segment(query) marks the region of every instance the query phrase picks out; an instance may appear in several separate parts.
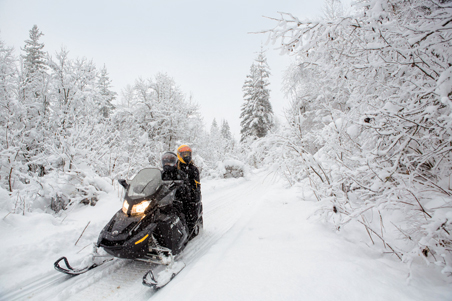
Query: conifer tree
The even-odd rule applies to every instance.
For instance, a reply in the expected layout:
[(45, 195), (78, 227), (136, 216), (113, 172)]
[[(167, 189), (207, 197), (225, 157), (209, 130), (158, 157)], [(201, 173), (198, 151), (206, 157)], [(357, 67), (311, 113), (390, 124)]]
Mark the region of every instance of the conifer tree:
[(217, 124), (215, 117), (212, 122), (211, 128), (210, 131), (211, 136), (218, 136), (219, 132), (218, 123)]
[(223, 120), (221, 128), (221, 136), (226, 140), (230, 140), (232, 139), (232, 135), (231, 134), (229, 125), (227, 121), (225, 120)]
[(46, 72), (47, 68), (46, 63), (46, 54), (43, 50), (44, 44), (39, 42), (39, 40), (43, 34), (38, 28), (36, 24), (29, 32), (29, 40), (26, 40), (24, 48), (22, 50), (26, 53), (22, 56), (23, 60), (22, 86), (21, 91), (23, 100), (29, 103), (40, 103), (37, 107), (39, 112), (45, 112), (47, 105), (46, 93), (45, 92)]
[(112, 102), (116, 97), (117, 93), (113, 91), (110, 90), (112, 85), (111, 84), (112, 82), (108, 75), (107, 68), (106, 70), (105, 64), (104, 66), (100, 71), (98, 82), (98, 87), (101, 97), (100, 101), (99, 102), (101, 113), (105, 118), (109, 117), (111, 111), (114, 107), (112, 103)]
[(241, 141), (245, 141), (248, 137), (259, 138), (266, 136), (273, 124), (273, 111), (269, 99), (269, 75), (270, 77), (269, 67), (263, 50), (261, 50), (252, 66), (251, 64), (250, 72), (245, 81), (242, 89), (244, 93), (244, 103), (242, 106), (240, 118), (241, 118)]
[(32, 161), (37, 162), (36, 156), (45, 153), (45, 138), (48, 134), (49, 107), (48, 92), (49, 77), (47, 73), (46, 54), (43, 50), (44, 44), (38, 41), (43, 35), (35, 24), (29, 32), (29, 40), (25, 40), (25, 46), (21, 49), (24, 53), (22, 56), (22, 68), (20, 76), (19, 96), (19, 100), (23, 109), (23, 115), (20, 121), (23, 127), (23, 142), (19, 156), (23, 162), (27, 162), (30, 169), (33, 170), (39, 165), (39, 174), (43, 174), (42, 168), (42, 164), (28, 163)]

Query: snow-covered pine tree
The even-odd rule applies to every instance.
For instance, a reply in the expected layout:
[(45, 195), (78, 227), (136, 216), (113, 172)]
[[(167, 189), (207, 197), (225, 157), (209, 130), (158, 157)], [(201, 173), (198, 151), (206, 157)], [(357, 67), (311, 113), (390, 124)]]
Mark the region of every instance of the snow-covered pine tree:
[(21, 90), (23, 100), (33, 105), (34, 109), (41, 113), (45, 113), (47, 105), (45, 86), (46, 82), (46, 72), (47, 68), (46, 63), (46, 54), (43, 50), (44, 44), (39, 42), (39, 40), (43, 35), (35, 24), (29, 32), (29, 40), (25, 40), (25, 45), (23, 49), (24, 53), (23, 57), (23, 68), (22, 81), (23, 79)]
[(210, 136), (209, 143), (210, 153), (212, 161), (216, 163), (224, 159), (224, 142), (221, 136), (220, 130), (218, 126), (218, 124), (215, 118), (214, 118), (211, 125), (210, 130)]
[(218, 137), (220, 132), (219, 131), (218, 123), (217, 122), (215, 118), (214, 118), (211, 125), (210, 132), (211, 136), (213, 136)]
[(228, 120), (223, 120), (221, 127), (221, 136), (227, 141), (228, 141), (232, 139), (232, 133), (231, 135), (230, 127), (227, 121)]
[(43, 50), (44, 46), (39, 40), (43, 35), (35, 24), (29, 32), (29, 40), (25, 40), (25, 45), (23, 50), (19, 89), (19, 101), (24, 108), (22, 118), (19, 120), (23, 127), (23, 144), (17, 158), (32, 171), (40, 175), (44, 174), (43, 162), (35, 156), (43, 155), (45, 150), (44, 141), (48, 134), (48, 109), (49, 105), (48, 92), (49, 77), (47, 73), (46, 54)]
[(104, 118), (108, 118), (111, 112), (114, 108), (114, 105), (111, 103), (115, 100), (117, 93), (111, 90), (112, 82), (108, 75), (108, 73), (105, 65), (100, 71), (98, 78), (98, 82), (97, 87), (100, 93), (100, 99), (98, 100), (101, 113)]
[(267, 135), (273, 124), (273, 111), (269, 100), (270, 92), (268, 88), (269, 84), (270, 69), (267, 62), (263, 49), (260, 52), (250, 68), (250, 74), (247, 76), (242, 89), (244, 93), (244, 104), (242, 105), (240, 119), (241, 117), (241, 141), (245, 141), (249, 138), (253, 139), (257, 138), (261, 138)]
[(229, 124), (227, 120), (223, 120), (220, 131), (223, 142), (224, 147), (223, 147), (225, 152), (231, 157), (235, 157), (234, 153), (236, 150), (236, 142), (231, 133)]

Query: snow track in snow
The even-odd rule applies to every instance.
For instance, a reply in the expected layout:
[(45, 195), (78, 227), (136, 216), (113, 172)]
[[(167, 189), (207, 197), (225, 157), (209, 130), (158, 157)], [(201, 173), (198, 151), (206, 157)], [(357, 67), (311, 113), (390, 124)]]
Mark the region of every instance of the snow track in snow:
[(208, 201), (204, 205), (204, 223), (205, 227), (201, 236), (194, 239), (193, 243), (189, 244), (183, 254), (182, 258), (187, 265), (204, 254), (212, 246), (239, 221), (242, 215), (253, 207), (260, 198), (266, 194), (264, 179), (260, 177), (251, 182), (244, 180), (232, 180), (230, 184), (234, 183), (235, 188), (228, 186), (217, 189), (214, 188), (210, 189), (207, 197)]
[(27, 299), (33, 296), (37, 293), (42, 292), (47, 289), (57, 286), (71, 278), (71, 276), (58, 273), (54, 273), (57, 271), (50, 271), (46, 273), (32, 278), (26, 281), (20, 285), (20, 288), (15, 288), (4, 293), (0, 294), (0, 300), (22, 300)]
[(117, 260), (122, 262), (121, 267), (112, 271), (107, 271), (104, 275), (95, 274), (95, 279), (90, 278), (85, 281), (80, 281), (79, 285), (74, 285), (70, 288), (64, 290), (60, 296), (60, 300), (108, 300), (142, 300), (150, 289), (142, 285), (141, 280), (143, 276), (151, 267), (150, 263), (128, 260)]
[[(56, 271), (49, 271), (44, 276), (31, 279), (19, 289), (12, 291), (1, 297), (1, 300), (21, 300), (25, 299), (40, 300), (62, 300), (66, 301), (77, 300), (148, 300), (156, 291), (142, 285), (142, 277), (149, 269), (156, 266), (146, 263), (137, 261), (116, 259), (112, 262), (109, 262), (84, 274), (77, 276), (70, 276), (61, 274)], [(241, 179), (231, 179), (227, 181), (222, 181), (220, 187), (213, 186), (219, 182), (209, 181), (203, 188), (204, 230), (188, 244), (185, 250), (178, 256), (177, 260), (181, 260), (188, 266), (195, 261), (202, 260), (202, 256), (224, 236), (241, 218), (245, 212), (249, 212), (268, 191), (269, 182), (263, 175), (255, 177), (251, 180)], [(176, 279), (183, 276), (183, 271)]]

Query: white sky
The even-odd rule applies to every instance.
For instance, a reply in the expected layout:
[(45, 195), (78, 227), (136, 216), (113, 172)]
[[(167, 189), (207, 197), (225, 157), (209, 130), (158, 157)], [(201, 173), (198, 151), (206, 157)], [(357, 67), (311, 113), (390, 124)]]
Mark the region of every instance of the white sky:
[(34, 23), (45, 35), (40, 39), (45, 45), (45, 50), (54, 55), (63, 46), (68, 48), (70, 58), (85, 57), (93, 60), (98, 68), (106, 65), (115, 91), (119, 93), (127, 84), (133, 84), (136, 78), (150, 78), (159, 72), (167, 72), (187, 95), (193, 95), (194, 101), (198, 104), (208, 130), (214, 117), (219, 124), (223, 118), (227, 120), (235, 137), (240, 138), (240, 109), (243, 101), (242, 85), (263, 41), (272, 75), (270, 79), (271, 101), (276, 115), (283, 120), (283, 109), (289, 104), (280, 91), (282, 73), (290, 63), (291, 58), (279, 55), (275, 45), (265, 45), (268, 35), (247, 33), (273, 28), (277, 23), (262, 16), (278, 17), (278, 11), (291, 13), (301, 18), (321, 16), (322, 1), (300, 0), (230, 0), (226, 1), (202, 0), (146, 0), (90, 0), (67, 1), (59, 0), (0, 0), (0, 38), (8, 46), (13, 46), (18, 55)]

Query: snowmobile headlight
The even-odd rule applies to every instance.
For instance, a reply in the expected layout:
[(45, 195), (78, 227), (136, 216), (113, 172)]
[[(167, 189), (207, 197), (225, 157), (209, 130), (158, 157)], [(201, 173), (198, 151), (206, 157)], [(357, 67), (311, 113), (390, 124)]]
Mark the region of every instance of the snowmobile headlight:
[(129, 205), (127, 201), (125, 200), (123, 204), (123, 205), (122, 209), (123, 213), (127, 214), (128, 208), (129, 210)]
[(138, 204), (133, 206), (132, 209), (131, 214), (140, 214), (144, 213), (147, 207), (149, 206), (150, 202), (151, 201), (146, 200)]

